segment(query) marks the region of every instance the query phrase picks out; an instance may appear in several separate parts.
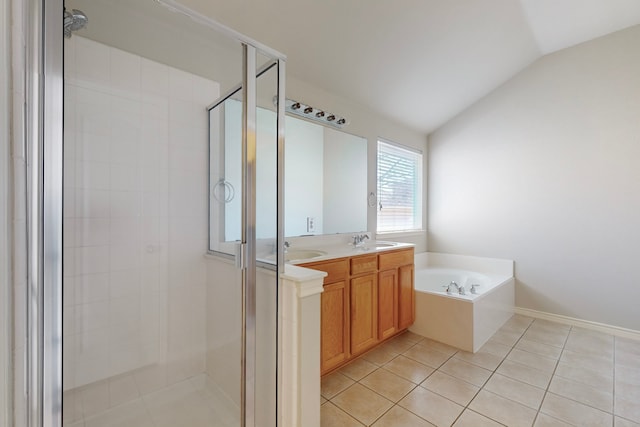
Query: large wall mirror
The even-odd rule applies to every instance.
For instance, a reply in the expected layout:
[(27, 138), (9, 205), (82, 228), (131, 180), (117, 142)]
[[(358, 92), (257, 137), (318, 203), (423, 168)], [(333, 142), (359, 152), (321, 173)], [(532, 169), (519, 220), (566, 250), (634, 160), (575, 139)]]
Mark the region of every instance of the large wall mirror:
[[(364, 138), (312, 122), (287, 115), (285, 126), (285, 237), (296, 236), (359, 232), (367, 229), (367, 142)], [(213, 106), (209, 111), (210, 131), (210, 250), (230, 253), (233, 249), (231, 243), (240, 240), (240, 214), (241, 210), (239, 193), (241, 186), (240, 155), (242, 104), (235, 93)], [(266, 99), (260, 100), (257, 115), (257, 158), (264, 161), (257, 163), (257, 239), (269, 239), (276, 235), (276, 230), (271, 229), (275, 221), (273, 208), (260, 209), (272, 205), (276, 197), (272, 183), (275, 172), (275, 161), (265, 161), (269, 153), (275, 153), (277, 120), (275, 110)]]

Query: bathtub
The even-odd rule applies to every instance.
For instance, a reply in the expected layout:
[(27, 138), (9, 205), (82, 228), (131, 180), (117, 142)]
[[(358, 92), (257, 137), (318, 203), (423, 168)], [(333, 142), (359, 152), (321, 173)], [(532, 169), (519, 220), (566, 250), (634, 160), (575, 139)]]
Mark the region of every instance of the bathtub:
[[(475, 352), (513, 315), (515, 302), (515, 281), (513, 275), (513, 261), (508, 260), (433, 253), (415, 254), (415, 323), (408, 329), (418, 334), (469, 352)], [(452, 281), (465, 288), (466, 296), (457, 293), (447, 294), (446, 287)], [(477, 285), (475, 294), (471, 294), (471, 285)]]

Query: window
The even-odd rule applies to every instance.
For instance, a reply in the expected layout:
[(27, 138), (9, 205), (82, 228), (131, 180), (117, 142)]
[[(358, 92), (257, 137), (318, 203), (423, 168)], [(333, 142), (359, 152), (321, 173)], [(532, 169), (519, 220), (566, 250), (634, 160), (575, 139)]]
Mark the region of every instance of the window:
[(391, 143), (379, 140), (377, 154), (377, 188), (378, 198), (377, 233), (422, 230), (422, 153), (417, 151), (401, 147)]

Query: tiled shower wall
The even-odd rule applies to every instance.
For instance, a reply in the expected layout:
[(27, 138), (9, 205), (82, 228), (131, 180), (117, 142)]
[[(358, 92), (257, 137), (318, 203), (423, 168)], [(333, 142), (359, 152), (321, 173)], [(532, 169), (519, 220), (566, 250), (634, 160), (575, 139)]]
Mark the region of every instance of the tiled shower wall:
[(205, 371), (205, 324), (207, 227), (207, 106), (219, 96), (219, 85), (214, 82), (78, 36), (65, 41), (64, 297), (64, 386), (67, 391), (66, 410), (77, 400), (85, 416), (139, 395)]

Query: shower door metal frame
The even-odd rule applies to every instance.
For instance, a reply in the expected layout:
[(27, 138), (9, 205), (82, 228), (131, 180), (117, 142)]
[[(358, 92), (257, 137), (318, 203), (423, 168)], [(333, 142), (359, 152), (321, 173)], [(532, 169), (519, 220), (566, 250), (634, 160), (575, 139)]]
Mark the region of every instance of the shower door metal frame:
[[(28, 159), (27, 190), (28, 243), (27, 336), (26, 370), (28, 427), (62, 427), (62, 296), (63, 236), (62, 232), (63, 176), (63, 110), (64, 94), (63, 53), (63, 0), (27, 0), (29, 22), (25, 27), (27, 63), (25, 67), (26, 119), (25, 139)], [(242, 396), (242, 427), (255, 427), (255, 398), (256, 246), (256, 193), (255, 170), (256, 148), (256, 56), (258, 52), (278, 62), (278, 99), (285, 100), (284, 85), (286, 56), (172, 0), (155, 0), (160, 4), (186, 16), (241, 43), (243, 47), (243, 109), (243, 194), (242, 244), (244, 259), (242, 264), (243, 312)], [(280, 102), (277, 109), (278, 167), (277, 192), (277, 238), (278, 282), (284, 267), (283, 173), (284, 159), (284, 102)], [(276, 425), (281, 424), (278, 404)], [(279, 387), (281, 369), (278, 365), (277, 371)]]

